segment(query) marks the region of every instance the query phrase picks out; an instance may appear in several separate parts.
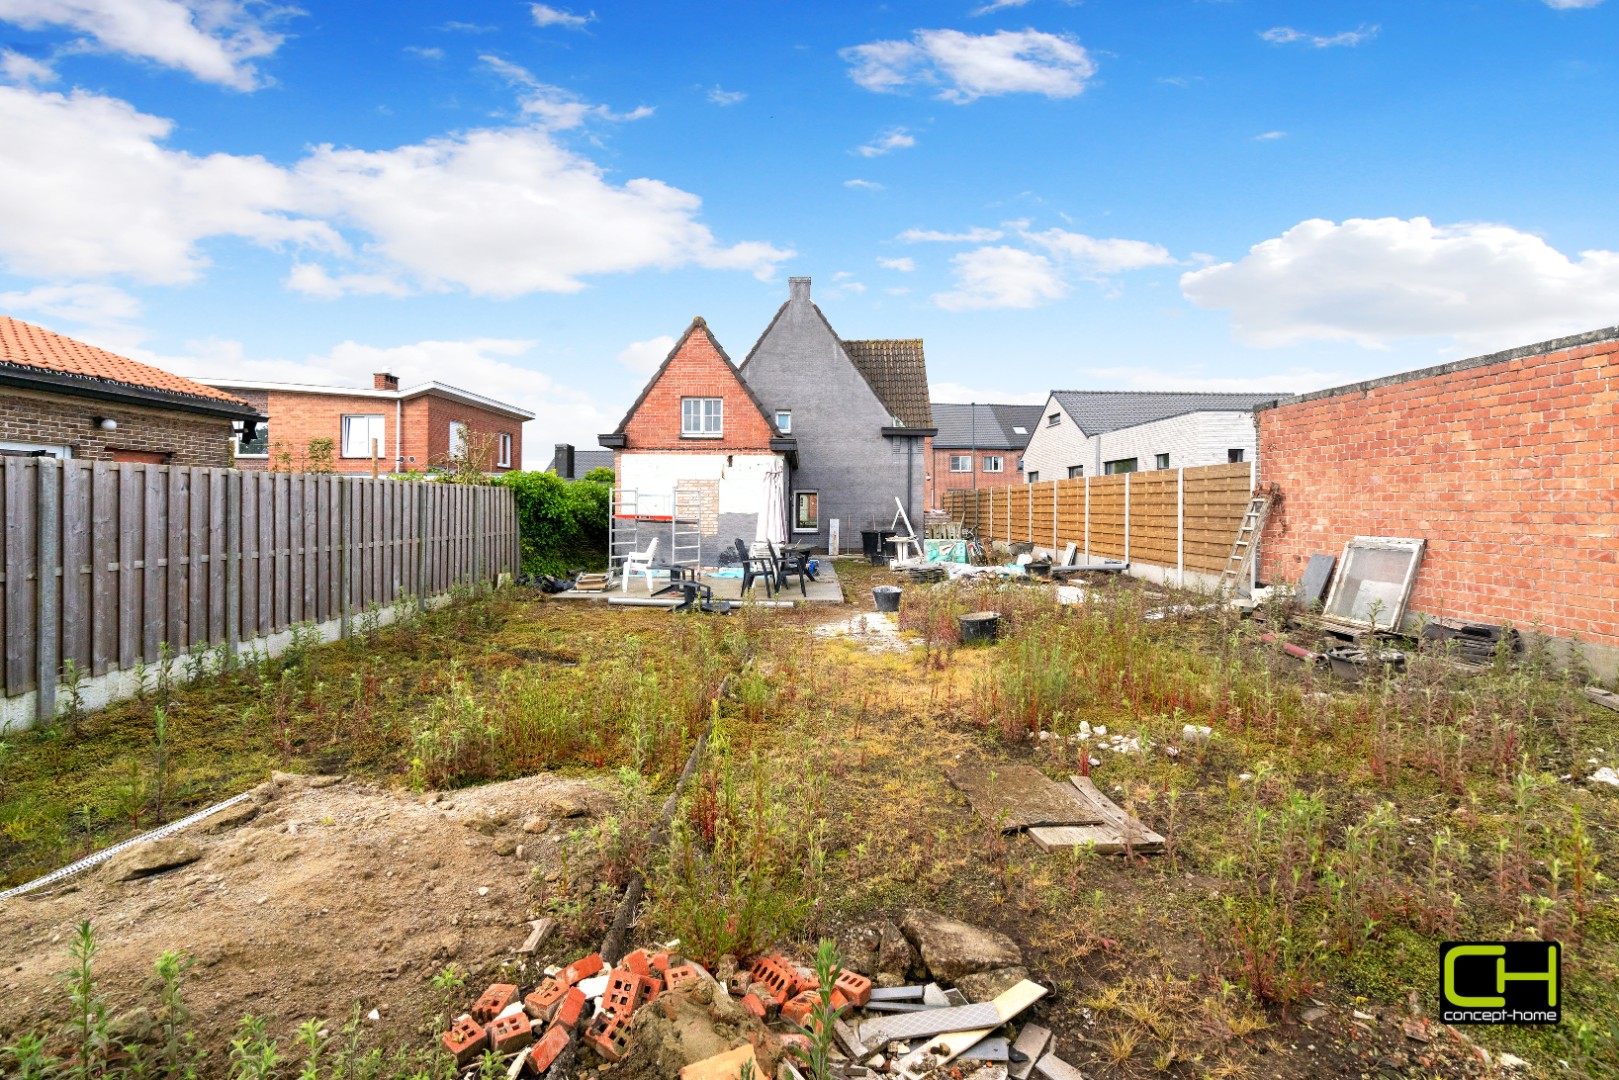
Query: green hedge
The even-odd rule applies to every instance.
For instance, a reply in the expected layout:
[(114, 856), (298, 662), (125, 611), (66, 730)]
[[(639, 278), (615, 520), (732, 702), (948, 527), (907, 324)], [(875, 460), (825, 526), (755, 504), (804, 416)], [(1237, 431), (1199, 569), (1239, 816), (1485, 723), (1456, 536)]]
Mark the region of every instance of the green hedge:
[[(567, 482), (548, 472), (518, 472), (503, 475), (497, 482), (513, 490), (521, 538), (522, 564), (525, 573), (563, 575), (576, 567), (602, 571), (607, 565), (609, 484), (592, 479)], [(606, 472), (610, 482), (610, 470), (596, 470), (591, 473)]]

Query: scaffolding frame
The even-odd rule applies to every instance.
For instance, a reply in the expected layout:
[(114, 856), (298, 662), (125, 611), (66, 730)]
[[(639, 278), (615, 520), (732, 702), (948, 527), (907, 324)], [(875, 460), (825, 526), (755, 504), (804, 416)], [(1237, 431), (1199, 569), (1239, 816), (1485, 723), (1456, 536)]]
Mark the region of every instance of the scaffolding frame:
[(656, 561), (681, 565), (699, 565), (702, 555), (702, 536), (701, 527), (704, 491), (695, 487), (676, 487), (668, 495), (647, 493), (636, 489), (613, 487), (609, 493), (609, 573), (611, 580), (621, 580), (623, 564), (631, 554), (644, 551), (655, 537), (668, 546)]

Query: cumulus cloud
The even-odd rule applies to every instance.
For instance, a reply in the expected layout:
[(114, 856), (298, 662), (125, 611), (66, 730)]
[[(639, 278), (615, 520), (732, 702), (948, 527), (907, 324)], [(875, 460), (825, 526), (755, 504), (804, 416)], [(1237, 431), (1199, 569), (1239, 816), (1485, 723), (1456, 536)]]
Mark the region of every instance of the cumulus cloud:
[(483, 295), (510, 297), (536, 291), (578, 292), (588, 275), (688, 265), (745, 270), (765, 279), (792, 253), (758, 241), (722, 246), (698, 219), (699, 197), (652, 178), (611, 182), (595, 163), (555, 141), (555, 121), (465, 132), (377, 151), (319, 146), (288, 168), (252, 156), (187, 154), (163, 146), (174, 125), (112, 98), (81, 92), (66, 95), (0, 87), (0, 127), (10, 135), (11, 149), (0, 161), (0, 263), (15, 274), (57, 280), (125, 276), (162, 285), (192, 281), (207, 264), (200, 244), (216, 237), (237, 237), (267, 247), (300, 249), (290, 286), (312, 294), (460, 288)]
[(1363, 24), (1356, 29), (1329, 35), (1316, 35), (1285, 26), (1274, 27), (1259, 34), (1262, 39), (1273, 44), (1287, 44), (1302, 43), (1315, 48), (1344, 47), (1357, 46), (1375, 37), (1380, 31), (1380, 26), (1373, 24)]
[(640, 120), (653, 115), (652, 107), (642, 106), (625, 113), (616, 113), (606, 106), (589, 103), (563, 88), (541, 82), (524, 67), (494, 55), (485, 54), (479, 57), (480, 63), (517, 89), (524, 114), (536, 122), (553, 130), (569, 130), (583, 125), (587, 120), (626, 121)]
[(80, 325), (109, 327), (138, 318), (143, 309), (136, 298), (116, 287), (99, 283), (45, 284), (26, 290), (0, 293), (0, 311), (35, 315)]
[(907, 243), (930, 242), (963, 243), (989, 243), (1002, 239), (1003, 233), (999, 230), (979, 227), (975, 227), (962, 232), (954, 233), (914, 228), (908, 229), (898, 235), (898, 239)]
[(676, 339), (669, 335), (662, 335), (643, 341), (636, 341), (631, 343), (617, 355), (617, 361), (635, 373), (649, 375), (658, 369), (675, 345)]
[(1295, 366), (1274, 374), (1258, 375), (1208, 375), (1205, 368), (1198, 366), (1176, 370), (1147, 365), (1135, 367), (1103, 367), (1083, 369), (1087, 381), (1117, 389), (1136, 391), (1162, 391), (1226, 393), (1274, 393), (1281, 396), (1341, 385), (1366, 376), (1362, 373), (1323, 370)]
[(1057, 228), (1052, 228), (1038, 233), (1022, 232), (1026, 240), (1055, 254), (1084, 273), (1103, 276), (1147, 268), (1177, 265), (1178, 261), (1163, 246), (1143, 241), (1113, 238), (1101, 239)]
[(272, 54), (285, 38), (271, 27), (298, 11), (294, 8), (241, 0), (0, 0), (0, 18), (28, 29), (61, 28), (80, 35), (79, 46), (123, 54), (187, 72), (201, 80), (244, 91), (257, 88), (267, 81), (252, 62)]
[(994, 246), (958, 254), (951, 260), (956, 288), (932, 297), (938, 307), (952, 311), (1006, 308), (1031, 308), (1066, 295), (1067, 287), (1051, 260), (1041, 255), (1009, 246)]
[(583, 29), (587, 24), (596, 20), (594, 11), (581, 15), (541, 3), (531, 4), (531, 13), (535, 25), (542, 27), (557, 26), (569, 29)]
[(878, 191), (883, 190), (885, 186), (880, 183), (864, 179), (854, 178), (843, 182), (844, 187), (857, 190)]
[(726, 91), (720, 85), (715, 85), (707, 92), (707, 98), (711, 103), (722, 106), (729, 106), (737, 104), (746, 99), (747, 93), (739, 91)]
[(1614, 323), (1619, 306), (1619, 252), (1589, 249), (1572, 259), (1538, 237), (1501, 224), (1436, 225), (1422, 217), (1307, 221), (1255, 246), (1244, 258), (1185, 273), (1180, 279), (1183, 295), (1200, 308), (1228, 311), (1236, 338), (1260, 346), (1280, 346), (1311, 340), (1348, 341), (1379, 348), (1397, 339), (1444, 336), (1469, 345), (1525, 343)]
[(1601, 4), (1604, 0), (1543, 0), (1548, 6), (1555, 9), (1579, 9), (1595, 7)]
[(929, 395), (931, 401), (964, 404), (978, 403), (1044, 405), (1050, 394), (1043, 390), (1011, 392), (998, 387), (976, 387), (952, 381), (930, 382)]
[(915, 268), (914, 260), (909, 257), (899, 257), (897, 258), (877, 258), (878, 264), (884, 268), (900, 272), (913, 272)]
[(58, 75), (49, 63), (11, 50), (0, 49), (0, 82), (21, 86), (35, 86), (54, 82)]
[(917, 140), (902, 127), (897, 127), (886, 130), (870, 142), (856, 148), (855, 153), (868, 158), (884, 155), (897, 149), (909, 148), (915, 146)]
[(839, 54), (850, 66), (851, 79), (864, 88), (878, 92), (892, 92), (913, 86), (937, 86), (937, 97), (961, 105), (982, 97), (1012, 93), (1036, 93), (1052, 98), (1069, 98), (1081, 94), (1097, 69), (1085, 47), (1072, 37), (1031, 30), (975, 35), (953, 30), (918, 30), (907, 40), (886, 40), (845, 48)]

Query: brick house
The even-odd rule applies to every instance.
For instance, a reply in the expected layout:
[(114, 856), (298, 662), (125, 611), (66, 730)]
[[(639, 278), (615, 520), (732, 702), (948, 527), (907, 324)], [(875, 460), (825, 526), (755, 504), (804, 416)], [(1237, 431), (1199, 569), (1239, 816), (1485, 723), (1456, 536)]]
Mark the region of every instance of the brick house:
[[(693, 320), (613, 432), (599, 436), (601, 445), (614, 451), (615, 486), (621, 494), (613, 512), (639, 521), (649, 537), (664, 535), (658, 524), (674, 517), (676, 490), (700, 493), (700, 563), (715, 565), (721, 552), (739, 538), (750, 543), (763, 534), (781, 540), (787, 471), (797, 445), (779, 430), (701, 316)], [(663, 536), (659, 558), (673, 556), (671, 538)], [(634, 494), (634, 505), (626, 503), (627, 493)]]
[(1344, 543), (1357, 535), (1421, 538), (1427, 543), (1407, 610), (1407, 621), (1424, 616), (1537, 627), (1565, 644), (1578, 636), (1591, 665), (1609, 679), (1619, 668), (1619, 326), (1283, 400), (1257, 411), (1260, 481), (1278, 484), (1280, 496), (1260, 544), (1261, 578), (1297, 581), (1311, 554), (1341, 555)]
[(840, 546), (846, 550), (858, 543), (858, 533), (875, 523), (886, 529), (895, 518), (897, 498), (920, 530), (927, 462), (924, 453), (927, 438), (934, 437), (923, 346), (920, 339), (843, 340), (810, 297), (809, 277), (790, 278), (789, 295), (740, 367), (741, 377), (780, 429), (797, 441), (797, 459), (790, 467), (788, 513), (791, 539), (823, 549), (828, 547), (831, 520), (840, 521)]
[(378, 474), (421, 472), (439, 468), (466, 448), (487, 450), (486, 472), (501, 473), (522, 469), (522, 425), (535, 414), (516, 406), (440, 382), (429, 382), (401, 389), (396, 375), (377, 373), (371, 389), (210, 378), (206, 383), (244, 398), (269, 418), (268, 428), (240, 441), (236, 464), (248, 471), (309, 466), (311, 441), (331, 439), (331, 465), (338, 473), (371, 474), (374, 446)]
[(0, 453), (211, 467), (230, 466), (233, 428), (250, 429), (265, 417), (245, 399), (13, 318), (0, 315)]
[(1024, 453), (1024, 480), (1029, 483), (1079, 477), (1252, 461), (1255, 454), (1253, 409), (1284, 395), (1274, 393), (1131, 392), (1123, 391), (1052, 391)]
[(925, 484), (925, 505), (935, 510), (942, 508), (942, 493), (947, 490), (996, 488), (1023, 483), (1023, 453), (1044, 411), (1041, 405), (956, 404), (935, 402), (931, 404), (932, 419), (938, 433), (927, 441), (927, 472)]

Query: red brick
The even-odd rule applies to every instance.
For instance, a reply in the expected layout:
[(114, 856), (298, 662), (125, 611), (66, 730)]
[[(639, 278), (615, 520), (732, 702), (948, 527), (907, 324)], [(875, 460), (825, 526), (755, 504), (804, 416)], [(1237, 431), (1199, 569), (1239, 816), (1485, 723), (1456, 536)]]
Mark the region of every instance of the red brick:
[(569, 986), (558, 978), (548, 976), (524, 1000), (525, 1011), (534, 1019), (549, 1021), (555, 1014), (558, 1008), (569, 992)]
[(470, 1016), (463, 1016), (454, 1023), (449, 1031), (442, 1034), (441, 1042), (445, 1050), (454, 1057), (458, 1068), (464, 1068), (478, 1057), (488, 1044), (488, 1037), (484, 1027)]
[(662, 973), (668, 971), (671, 965), (671, 956), (669, 952), (665, 951), (658, 951), (652, 955), (652, 965), (655, 971)]
[(621, 1061), (629, 1043), (629, 1018), (612, 1012), (600, 1012), (591, 1022), (585, 1036), (585, 1042), (611, 1062)]
[(528, 1070), (535, 1074), (545, 1073), (570, 1042), (571, 1034), (568, 1029), (560, 1026), (552, 1026), (531, 1050), (525, 1063)]
[(846, 969), (841, 971), (834, 983), (834, 988), (856, 1007), (864, 1007), (869, 1001), (873, 985), (871, 980), (856, 972)]
[(797, 974), (781, 957), (761, 957), (756, 959), (751, 969), (754, 981), (752, 987), (755, 993), (763, 992), (774, 998), (777, 1004), (783, 1004), (796, 992)]
[[(724, 453), (735, 450), (767, 450), (774, 433), (773, 421), (767, 420), (705, 323), (694, 322), (673, 359), (649, 384), (624, 429), (626, 449), (688, 451), (704, 453)], [(721, 439), (693, 439), (681, 435), (681, 399), (685, 397), (717, 397), (723, 399)]]
[(819, 1002), (819, 991), (805, 990), (787, 1001), (781, 1008), (781, 1015), (801, 1027), (808, 1027), (811, 1016)]
[(554, 1019), (556, 1024), (570, 1030), (575, 1027), (586, 1002), (584, 992), (577, 987), (568, 988), (565, 996), (555, 1011)]
[(471, 1015), (481, 1023), (487, 1024), (517, 999), (518, 987), (511, 984), (496, 983), (491, 985), (479, 998), (471, 1010)]
[(652, 970), (651, 957), (645, 949), (636, 949), (625, 955), (618, 966), (627, 969), (637, 975), (644, 976), (649, 976)]
[(532, 1028), (529, 1017), (523, 1013), (515, 1013), (495, 1019), (487, 1026), (486, 1030), (492, 1050), (505, 1054), (517, 1052), (533, 1042)]
[(574, 961), (561, 974), (561, 981), (570, 986), (583, 980), (594, 976), (603, 970), (604, 964), (602, 957), (597, 952)]
[(767, 1013), (766, 1006), (756, 994), (748, 991), (741, 999), (741, 1005), (761, 1020), (766, 1019)]
[(616, 1013), (628, 1018), (647, 1000), (651, 980), (626, 969), (619, 968), (613, 970), (605, 993), (602, 999), (602, 1009)]
[(695, 985), (702, 981), (702, 976), (696, 967), (690, 964), (668, 968), (665, 975), (665, 982), (668, 990), (674, 991), (689, 985)]
[[(231, 421), (183, 411), (96, 401), (71, 395), (45, 393), (8, 387), (0, 397), (0, 441), (70, 447), (74, 459), (110, 461), (130, 452), (156, 455), (168, 464), (221, 468), (231, 464)], [(117, 421), (117, 429), (105, 432), (92, 422), (100, 417)]]

